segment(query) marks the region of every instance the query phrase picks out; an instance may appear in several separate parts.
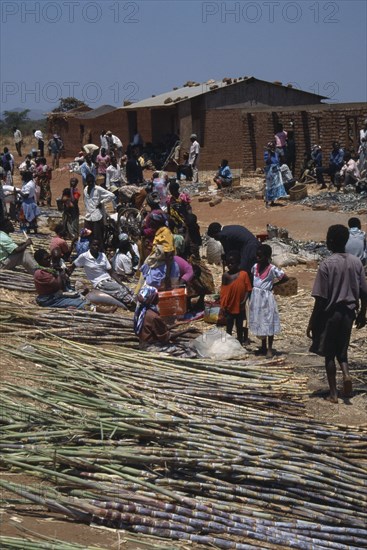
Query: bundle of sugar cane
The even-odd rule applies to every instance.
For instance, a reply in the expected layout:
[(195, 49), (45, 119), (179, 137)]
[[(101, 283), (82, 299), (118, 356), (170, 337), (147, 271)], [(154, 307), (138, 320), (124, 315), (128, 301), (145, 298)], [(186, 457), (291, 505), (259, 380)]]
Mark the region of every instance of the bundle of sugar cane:
[(59, 335), (74, 341), (100, 344), (105, 343), (130, 345), (137, 347), (138, 341), (133, 331), (133, 321), (131, 317), (123, 316), (119, 313), (109, 314), (80, 310), (39, 308), (35, 305), (19, 305), (1, 300), (0, 305), (0, 324), (2, 333), (19, 334), (20, 330), (26, 338), (38, 338), (47, 336), (43, 331), (47, 330), (49, 335)]
[(11, 537), (0, 535), (0, 547), (4, 550), (75, 550), (105, 550), (101, 547), (80, 545), (75, 543), (71, 543), (59, 540), (47, 538), (47, 540), (34, 540), (17, 537)]
[(0, 270), (0, 288), (22, 292), (30, 292), (35, 293), (35, 290), (33, 276), (30, 274), (22, 271)]
[[(0, 323), (1, 331), (5, 333), (18, 334), (20, 330), (26, 338), (40, 338), (52, 335), (58, 335), (73, 341), (98, 344), (122, 344), (126, 347), (138, 348), (138, 340), (133, 331), (133, 320), (131, 314), (125, 312), (121, 315), (120, 311), (110, 314), (89, 311), (66, 309), (56, 309), (41, 308), (32, 304), (17, 304), (0, 299)], [(182, 337), (183, 342), (197, 335)]]
[[(283, 364), (276, 361), (272, 364), (257, 360), (241, 362), (237, 364), (226, 363), (220, 364), (208, 361), (166, 357), (160, 360), (152, 354), (134, 351), (134, 362), (131, 361), (131, 351), (122, 348), (114, 351), (105, 349), (98, 356), (100, 367), (108, 370), (110, 380), (117, 389), (123, 371), (124, 378), (129, 381), (130, 391), (145, 391), (150, 394), (153, 388), (156, 403), (160, 393), (169, 395), (176, 391), (189, 407), (195, 402), (199, 402), (195, 394), (206, 394), (200, 401), (202, 407), (220, 399), (224, 401), (231, 397), (233, 401), (255, 403), (262, 407), (266, 406), (276, 408), (282, 405), (296, 411), (301, 404), (297, 405), (296, 400), (301, 401), (306, 391), (306, 377), (291, 376), (292, 372)], [(35, 351), (34, 360), (43, 355), (49, 364), (58, 365), (57, 372), (61, 372), (59, 362), (64, 363), (65, 354), (60, 348), (60, 340), (56, 340), (55, 345), (48, 343), (46, 347), (40, 344), (32, 343)], [(67, 347), (75, 353), (75, 360), (87, 366), (96, 358), (95, 348), (75, 343), (72, 348), (70, 342)], [(68, 367), (68, 378), (75, 377), (76, 384), (81, 373), (78, 368), (74, 370), (69, 362)], [(23, 358), (22, 351), (12, 348), (11, 353)], [(192, 377), (193, 383), (191, 387), (188, 383), (188, 377)], [(211, 389), (208, 388), (208, 383), (212, 383)], [(264, 373), (264, 364), (268, 367)], [(287, 400), (292, 395), (292, 402)], [(144, 378), (140, 375), (144, 371)], [(209, 399), (212, 393), (213, 400)]]

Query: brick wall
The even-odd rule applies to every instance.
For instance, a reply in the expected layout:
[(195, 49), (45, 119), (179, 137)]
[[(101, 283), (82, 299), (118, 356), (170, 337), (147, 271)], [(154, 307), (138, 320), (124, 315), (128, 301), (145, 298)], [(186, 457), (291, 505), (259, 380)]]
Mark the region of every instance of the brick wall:
[(204, 147), (201, 148), (200, 163), (200, 168), (211, 170), (215, 170), (224, 158), (228, 159), (230, 167), (241, 167), (243, 163), (243, 153), (245, 142), (243, 131), (243, 121), (241, 111), (236, 109), (230, 110), (212, 110), (206, 112), (205, 121), (205, 134)]
[(152, 142), (152, 130), (151, 111), (147, 108), (137, 110), (137, 125), (138, 131), (142, 138), (144, 142)]
[(232, 109), (214, 109), (206, 112), (204, 148), (202, 146), (200, 167), (204, 170), (215, 170), (222, 158), (228, 158), (230, 166), (234, 168), (241, 168), (245, 174), (263, 166), (264, 148), (269, 140), (273, 139), (276, 123), (281, 121), (286, 131), (291, 129), (290, 121), (293, 121), (297, 153), (297, 171), (302, 166), (304, 151), (309, 151), (311, 146), (316, 143), (321, 144), (326, 160), (331, 148), (331, 143), (336, 140), (340, 142), (343, 147), (357, 151), (359, 130), (364, 126), (364, 121), (367, 117), (367, 109), (364, 103), (349, 104), (325, 104), (275, 109), (260, 109), (254, 110)]
[(100, 142), (99, 137), (102, 129), (109, 130), (120, 138), (125, 148), (129, 142), (127, 115), (126, 111), (118, 109), (112, 112), (93, 119), (79, 119), (73, 116), (61, 117), (53, 117), (48, 120), (48, 130), (50, 137), (54, 133), (58, 133), (63, 140), (67, 156), (75, 156), (84, 144), (91, 142), (99, 146)]

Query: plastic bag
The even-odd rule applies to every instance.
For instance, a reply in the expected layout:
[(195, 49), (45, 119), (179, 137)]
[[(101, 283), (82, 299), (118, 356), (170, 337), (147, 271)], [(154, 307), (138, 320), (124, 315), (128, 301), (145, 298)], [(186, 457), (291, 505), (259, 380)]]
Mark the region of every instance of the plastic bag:
[(290, 245), (274, 239), (265, 243), (270, 245), (272, 249), (272, 263), (278, 267), (283, 267), (290, 266), (298, 264), (298, 259), (296, 254), (292, 253), (292, 249)]
[(223, 248), (220, 242), (212, 238), (209, 238), (207, 244), (206, 257), (209, 264), (215, 264), (220, 265), (222, 261)]
[(229, 334), (223, 329), (217, 327), (209, 330), (201, 335), (192, 342), (192, 345), (200, 357), (221, 360), (238, 359), (243, 357), (246, 353), (239, 341)]

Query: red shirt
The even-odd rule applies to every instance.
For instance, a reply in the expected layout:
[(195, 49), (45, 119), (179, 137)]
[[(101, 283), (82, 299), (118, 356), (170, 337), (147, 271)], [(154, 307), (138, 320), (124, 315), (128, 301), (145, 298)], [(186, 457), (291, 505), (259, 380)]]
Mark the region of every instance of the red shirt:
[(241, 303), (244, 299), (246, 293), (251, 291), (252, 289), (251, 283), (247, 272), (243, 271), (239, 271), (238, 276), (228, 284), (222, 284), (220, 292), (220, 304), (223, 309), (227, 311), (231, 314), (236, 315), (240, 313), (241, 307)]
[(59, 278), (54, 276), (51, 272), (45, 271), (41, 269), (37, 269), (34, 274), (34, 282), (37, 293), (41, 296), (46, 295), (53, 294), (57, 292), (62, 289), (62, 284)]
[(51, 239), (50, 246), (50, 251), (51, 253), (54, 249), (59, 248), (61, 251), (62, 255), (70, 253), (69, 252), (69, 247), (66, 241), (60, 237), (56, 236)]

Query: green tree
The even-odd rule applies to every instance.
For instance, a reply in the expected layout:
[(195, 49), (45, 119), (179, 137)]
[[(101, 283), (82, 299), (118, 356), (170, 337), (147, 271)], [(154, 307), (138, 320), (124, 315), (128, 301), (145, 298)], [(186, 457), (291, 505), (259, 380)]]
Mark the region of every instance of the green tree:
[(79, 107), (88, 107), (88, 106), (85, 102), (81, 101), (74, 97), (68, 97), (66, 98), (61, 98), (60, 101), (60, 105), (53, 110), (52, 112), (66, 112)]
[(30, 111), (29, 109), (25, 109), (25, 110), (17, 112), (18, 111), (5, 111), (3, 112), (4, 120), (5, 127), (9, 129), (16, 127), (18, 128), (27, 121), (29, 120), (28, 118), (28, 114)]

